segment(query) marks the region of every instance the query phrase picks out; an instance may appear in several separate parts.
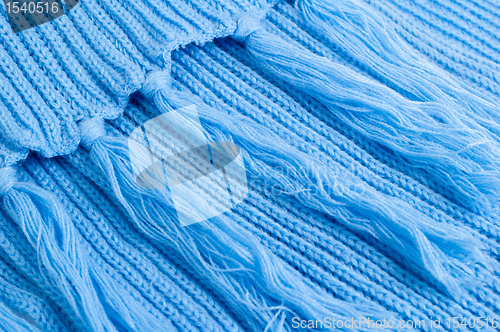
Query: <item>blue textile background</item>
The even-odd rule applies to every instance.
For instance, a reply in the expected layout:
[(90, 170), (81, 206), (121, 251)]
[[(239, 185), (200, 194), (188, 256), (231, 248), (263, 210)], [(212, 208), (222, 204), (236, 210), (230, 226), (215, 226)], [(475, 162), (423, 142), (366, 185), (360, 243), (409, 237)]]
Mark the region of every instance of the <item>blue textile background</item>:
[[(7, 331), (237, 331), (350, 330), (495, 331), (500, 323), (500, 69), (500, 5), (492, 0), (299, 0), (295, 2), (252, 0), (204, 1), (200, 0), (81, 0), (73, 10), (45, 24), (13, 34), (5, 7), (0, 8), (0, 290), (0, 329)], [(241, 149), (247, 176), (248, 196), (227, 213), (183, 228), (169, 190), (144, 189), (137, 185), (129, 157), (128, 134), (151, 119), (194, 104), (208, 142), (232, 142)], [(217, 201), (223, 200), (210, 184), (200, 182), (199, 191)], [(198, 157), (189, 155), (182, 162), (197, 170), (204, 168)], [(172, 138), (155, 131), (157, 141), (172, 144)], [(180, 164), (179, 175), (190, 177)]]

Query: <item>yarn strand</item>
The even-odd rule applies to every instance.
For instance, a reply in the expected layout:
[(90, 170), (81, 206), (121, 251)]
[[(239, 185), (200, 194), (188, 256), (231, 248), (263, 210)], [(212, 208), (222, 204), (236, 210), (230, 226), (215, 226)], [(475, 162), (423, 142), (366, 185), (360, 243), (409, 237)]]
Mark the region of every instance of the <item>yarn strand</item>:
[[(334, 29), (339, 28), (339, 35), (344, 29), (351, 33), (349, 24), (358, 24), (366, 30), (372, 29), (370, 36), (381, 38), (377, 45), (361, 46), (351, 52), (361, 52), (353, 55), (360, 57), (365, 48), (373, 52), (382, 53), (380, 62), (372, 65), (379, 75), (389, 76), (394, 85), (415, 84), (406, 89), (423, 101), (410, 100), (396, 91), (337, 62), (315, 54), (303, 47), (288, 42), (266, 30), (263, 24), (248, 36), (236, 35), (235, 39), (244, 42), (246, 50), (258, 66), (276, 79), (321, 102), (330, 110), (331, 114), (357, 130), (362, 135), (393, 151), (408, 162), (407, 166), (424, 173), (442, 189), (453, 202), (479, 214), (494, 213), (500, 208), (500, 144), (497, 138), (497, 124), (483, 112), (483, 117), (468, 110), (473, 106), (477, 109), (489, 108), (492, 112), (492, 106), (484, 100), (480, 105), (477, 98), (471, 98), (469, 103), (457, 100), (450, 91), (443, 92), (428, 81), (435, 81), (430, 74), (422, 70), (413, 76), (402, 69), (391, 75), (383, 73), (390, 71), (391, 66), (407, 68), (401, 47), (383, 31), (360, 11), (338, 13), (339, 18), (349, 21), (332, 26), (332, 13), (315, 2), (299, 2), (312, 26), (328, 26), (319, 31), (334, 39)], [(393, 57), (377, 49), (395, 49)], [(408, 82), (397, 82), (399, 76), (410, 77), (400, 79)], [(419, 79), (421, 75), (428, 80)], [(327, 2), (334, 9), (334, 4)]]
[(249, 119), (236, 113), (227, 113), (207, 106), (198, 98), (188, 92), (166, 93), (162, 91), (155, 101), (160, 108), (168, 110), (184, 107), (191, 103), (198, 105), (198, 114), (213, 141), (232, 141), (247, 153), (245, 160), (249, 177), (259, 180), (274, 188), (297, 199), (300, 204), (333, 217), (356, 233), (361, 232), (364, 236), (373, 237), (405, 258), (408, 266), (413, 266), (415, 272), (435, 282), (447, 293), (453, 297), (460, 298), (466, 289), (472, 285), (468, 282), (473, 279), (473, 271), (466, 266), (477, 263), (486, 264), (482, 244), (465, 229), (444, 223), (438, 223), (398, 199), (383, 194), (370, 187), (344, 167), (334, 162), (323, 162), (292, 147), (273, 132)]
[[(0, 196), (2, 196), (2, 206), (8, 216), (15, 221), (37, 253), (41, 269), (46, 275), (48, 282), (53, 283), (64, 296), (76, 317), (81, 329), (91, 331), (135, 331), (139, 329), (146, 331), (157, 331), (161, 326), (165, 326), (165, 322), (160, 322), (150, 314), (143, 312), (141, 316), (132, 315), (122, 303), (128, 303), (129, 308), (133, 302), (128, 299), (125, 294), (119, 291), (120, 287), (109, 277), (102, 267), (89, 261), (89, 255), (82, 243), (62, 202), (53, 194), (29, 182), (18, 182), (16, 178), (16, 171), (12, 168), (1, 168), (0, 173)], [(140, 321), (136, 321), (136, 317), (141, 317)], [(143, 311), (140, 307), (136, 309)]]
[[(285, 264), (262, 245), (233, 219), (238, 217), (229, 212), (201, 223), (183, 227), (179, 223), (178, 214), (190, 214), (190, 211), (179, 211), (190, 204), (173, 205), (169, 188), (159, 189), (145, 189), (137, 185), (128, 157), (127, 140), (123, 137), (113, 137), (105, 134), (104, 124), (101, 120), (98, 125), (82, 124), (84, 136), (83, 145), (89, 150), (93, 162), (98, 165), (106, 176), (113, 192), (131, 216), (131, 220), (138, 229), (159, 245), (180, 253), (186, 263), (209, 288), (217, 291), (235, 314), (256, 330), (264, 330), (268, 327), (279, 326), (286, 330), (291, 328), (293, 315), (311, 319), (320, 319), (327, 316), (332, 316), (342, 319), (367, 315), (382, 317), (392, 316), (383, 310), (374, 307), (369, 302), (356, 308), (351, 304), (333, 298)], [(166, 113), (172, 111), (170, 103), (180, 105), (172, 99), (177, 99), (176, 92), (172, 90), (170, 79), (163, 74), (153, 73), (141, 91), (152, 99), (161, 111)], [(185, 169), (187, 164), (169, 165), (189, 178), (189, 173)], [(215, 187), (201, 184), (199, 190), (209, 193)], [(171, 144), (175, 137), (164, 136), (159, 132), (160, 137)], [(196, 167), (202, 167), (198, 160), (194, 159), (187, 160)], [(168, 163), (175, 163), (175, 158), (164, 161)], [(220, 197), (217, 193), (211, 192), (212, 197)], [(186, 123), (181, 127), (189, 127), (190, 123)], [(189, 97), (184, 104), (188, 103)]]

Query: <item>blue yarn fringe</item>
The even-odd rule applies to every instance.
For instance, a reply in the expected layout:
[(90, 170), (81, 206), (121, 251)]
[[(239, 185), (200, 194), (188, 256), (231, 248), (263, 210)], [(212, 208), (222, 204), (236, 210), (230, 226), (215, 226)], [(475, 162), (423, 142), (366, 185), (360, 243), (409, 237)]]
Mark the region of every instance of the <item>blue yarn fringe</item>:
[(167, 320), (163, 321), (158, 319), (138, 304), (134, 305), (134, 299), (121, 289), (120, 285), (108, 276), (104, 268), (90, 261), (90, 254), (84, 246), (66, 211), (65, 207), (55, 195), (29, 182), (18, 182), (16, 171), (12, 168), (2, 168), (0, 172), (0, 187), (4, 211), (17, 224), (37, 253), (38, 259), (42, 273), (46, 273), (45, 277), (63, 294), (72, 309), (81, 328), (85, 330), (98, 331), (157, 331), (166, 326)]
[[(298, 6), (303, 12), (308, 26), (319, 35), (337, 44), (382, 81), (389, 82), (393, 89), (344, 65), (327, 58), (317, 55), (295, 43), (290, 43), (275, 35), (266, 31), (264, 24), (253, 23), (255, 31), (246, 36), (235, 35), (235, 39), (244, 42), (246, 50), (263, 70), (302, 93), (308, 94), (328, 107), (332, 114), (359, 131), (363, 135), (392, 150), (408, 162), (408, 166), (418, 169), (444, 189), (455, 203), (477, 213), (492, 213), (499, 210), (500, 202), (500, 150), (498, 113), (493, 104), (469, 93), (444, 77), (432, 73), (421, 60), (415, 61), (416, 55), (406, 49), (394, 32), (375, 20), (367, 11), (353, 3), (325, 1), (304, 0), (298, 2)], [(396, 91), (406, 91), (403, 95)]]
[(251, 120), (236, 113), (229, 113), (209, 107), (197, 97), (187, 92), (168, 93), (163, 90), (155, 94), (156, 104), (165, 111), (185, 107), (189, 104), (196, 104), (200, 118), (212, 141), (230, 141), (241, 147), (244, 154), (248, 172), (250, 177), (259, 178), (271, 187), (280, 188), (283, 193), (293, 196), (303, 205), (331, 216), (354, 231), (374, 238), (399, 253), (416, 272), (440, 285), (450, 295), (459, 299), (463, 294), (463, 290), (476, 285), (472, 281), (474, 272), (467, 265), (477, 263), (487, 265), (482, 251), (483, 245), (465, 229), (442, 223), (438, 223), (416, 210), (401, 200), (387, 196), (370, 187), (338, 163), (325, 163), (299, 151), (282, 140), (275, 134)]
[[(123, 137), (105, 136), (103, 123), (84, 126), (85, 139), (81, 141), (89, 151), (93, 161), (105, 174), (115, 195), (124, 206), (136, 227), (159, 245), (180, 253), (189, 266), (207, 287), (216, 290), (238, 317), (256, 330), (286, 331), (291, 329), (292, 317), (297, 316), (306, 319), (321, 319), (326, 316), (342, 319), (365, 316), (384, 318), (391, 317), (390, 313), (382, 312), (369, 303), (357, 306), (335, 299), (283, 262), (236, 222), (232, 213), (226, 213), (202, 223), (181, 227), (168, 188), (164, 190), (150, 190), (138, 187), (128, 157), (127, 140)], [(151, 98), (162, 112), (168, 112), (181, 107), (192, 105), (193, 95), (178, 95), (171, 87), (169, 78), (162, 80), (163, 72), (148, 81), (142, 91)], [(223, 114), (218, 113), (219, 119), (224, 119)], [(208, 107), (202, 103), (199, 107)], [(202, 190), (212, 190), (206, 187)]]

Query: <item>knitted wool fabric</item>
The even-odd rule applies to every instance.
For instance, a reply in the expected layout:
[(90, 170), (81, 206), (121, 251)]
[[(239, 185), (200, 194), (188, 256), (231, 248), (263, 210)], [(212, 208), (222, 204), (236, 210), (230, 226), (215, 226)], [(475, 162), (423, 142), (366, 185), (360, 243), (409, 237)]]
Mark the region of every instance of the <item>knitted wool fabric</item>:
[[(299, 0), (295, 2), (254, 0), (184, 1), (81, 0), (74, 9), (46, 24), (13, 34), (5, 7), (1, 8), (0, 121), (0, 329), (7, 331), (231, 331), (354, 330), (496, 330), (500, 319), (500, 88), (500, 6), (492, 0), (457, 1)], [(130, 164), (127, 137), (147, 121), (194, 104), (208, 142), (232, 142), (242, 150), (248, 185), (247, 197), (225, 214), (182, 228), (176, 212), (170, 190), (143, 189), (136, 184)], [(198, 171), (204, 167), (198, 155), (164, 159), (165, 165), (181, 160), (179, 176), (190, 177), (183, 162)], [(213, 186), (201, 184), (199, 190), (218, 202), (224, 200)], [(155, 140), (174, 145), (183, 141), (152, 130)]]

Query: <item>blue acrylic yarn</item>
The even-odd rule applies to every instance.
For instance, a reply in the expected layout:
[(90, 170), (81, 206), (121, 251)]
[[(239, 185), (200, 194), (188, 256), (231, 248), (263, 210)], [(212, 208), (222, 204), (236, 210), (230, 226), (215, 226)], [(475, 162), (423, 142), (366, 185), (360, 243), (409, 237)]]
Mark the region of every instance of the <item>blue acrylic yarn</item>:
[[(498, 37), (500, 8), (491, 1), (457, 1), (299, 0), (295, 3), (256, 1), (102, 1), (85, 1), (62, 18), (19, 34), (10, 33), (5, 11), (1, 16), (0, 158), (0, 327), (6, 331), (293, 331), (298, 320), (321, 322), (327, 317), (343, 322), (369, 316), (372, 320), (411, 321), (413, 330), (440, 330), (431, 325), (437, 320), (446, 331), (446, 319), (495, 318), (500, 314), (499, 218), (500, 192), (498, 90)], [(241, 147), (248, 176), (248, 197), (230, 211), (202, 223), (181, 227), (169, 190), (147, 190), (136, 185), (128, 154), (127, 136), (147, 120), (195, 104), (208, 141), (230, 141)], [(355, 330), (401, 330), (396, 326), (358, 326)], [(157, 140), (172, 144), (176, 138), (152, 131)], [(198, 157), (185, 159), (194, 169), (203, 167)], [(198, 189), (217, 198), (212, 186), (204, 185)], [(462, 323), (457, 330), (474, 329)]]
[[(411, 70), (417, 73), (413, 78), (418, 84), (401, 79), (409, 76), (406, 72), (398, 73), (392, 66), (397, 68), (405, 64), (406, 58), (373, 59), (381, 68), (372, 70), (395, 75), (399, 83), (420, 90), (412, 94), (420, 95), (423, 101), (413, 101), (374, 80), (368, 82), (365, 77), (347, 67), (308, 51), (302, 47), (294, 47), (284, 40), (262, 30), (258, 30), (246, 38), (247, 49), (268, 71), (324, 104), (344, 122), (359, 130), (363, 134), (393, 151), (413, 165), (432, 175), (438, 186), (453, 187), (454, 197), (450, 198), (466, 208), (487, 211), (498, 204), (499, 174), (497, 125), (487, 117), (481, 117), (480, 112), (487, 110), (495, 116), (494, 105), (487, 102), (464, 100), (465, 110), (433, 83), (443, 79), (424, 74), (429, 83), (417, 76), (424, 66), (417, 67), (418, 62), (411, 60)], [(381, 57), (387, 53), (397, 58), (399, 51), (390, 48), (398, 45), (396, 40), (384, 40), (384, 30), (365, 22), (369, 19), (364, 16), (347, 17), (348, 23), (361, 21), (374, 31), (364, 31), (362, 25), (351, 28), (369, 41), (381, 38), (377, 45), (365, 45), (354, 50), (366, 56), (366, 48), (370, 48)], [(334, 20), (328, 17), (310, 17), (311, 27), (323, 26)], [(344, 19), (349, 13), (347, 9), (331, 7), (323, 9), (327, 14), (339, 10)], [(312, 4), (304, 4), (304, 11), (317, 11), (318, 16), (323, 13)], [(468, 95), (465, 89), (458, 89), (453, 94), (465, 99)], [(440, 91), (438, 96), (423, 96), (425, 91)], [(467, 109), (475, 102), (481, 102), (476, 107), (479, 111)], [(354, 44), (346, 33), (350, 47)], [(328, 37), (333, 31), (322, 32)], [(389, 62), (390, 66), (384, 66), (384, 61)], [(461, 157), (466, 150), (467, 156)], [(339, 28), (333, 25), (331, 29)]]

